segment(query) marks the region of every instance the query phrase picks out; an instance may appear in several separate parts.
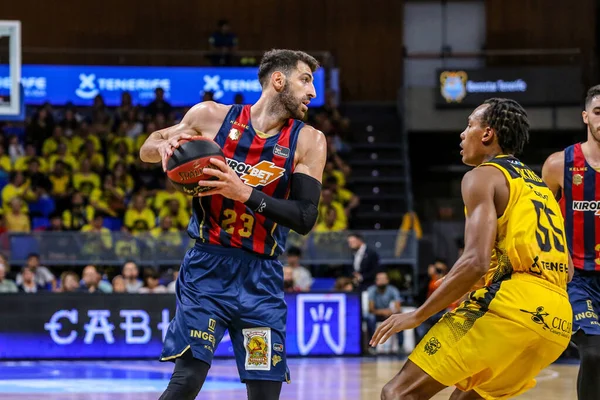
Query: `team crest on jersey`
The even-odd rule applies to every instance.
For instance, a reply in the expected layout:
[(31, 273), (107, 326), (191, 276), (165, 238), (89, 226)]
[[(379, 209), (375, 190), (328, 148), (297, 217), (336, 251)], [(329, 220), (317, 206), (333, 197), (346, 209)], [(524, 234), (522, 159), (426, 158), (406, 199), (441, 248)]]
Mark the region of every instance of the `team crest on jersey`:
[(580, 185), (583, 181), (583, 176), (580, 174), (574, 174), (572, 180), (572, 182), (576, 185)]
[(229, 138), (232, 140), (236, 141), (240, 138), (241, 134), (241, 133), (238, 129), (234, 128), (232, 128), (229, 133)]
[(274, 182), (283, 176), (286, 169), (276, 166), (273, 162), (264, 160), (253, 166), (245, 163), (234, 160), (228, 158), (227, 161), (228, 165), (235, 171), (246, 184), (253, 187), (266, 186)]

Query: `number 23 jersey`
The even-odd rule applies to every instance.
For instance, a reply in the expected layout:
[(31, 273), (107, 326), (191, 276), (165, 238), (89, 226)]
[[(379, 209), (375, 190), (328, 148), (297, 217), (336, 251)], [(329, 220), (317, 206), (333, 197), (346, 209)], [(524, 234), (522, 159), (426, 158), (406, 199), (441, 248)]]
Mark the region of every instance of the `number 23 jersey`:
[(568, 278), (568, 252), (563, 219), (560, 207), (549, 188), (545, 184), (530, 168), (514, 157), (501, 155), (479, 166), (494, 166), (503, 172), (508, 183), (510, 193), (508, 203), (503, 215), (497, 219), (497, 233), (491, 260), (491, 266), (485, 277), (486, 286), (500, 280), (508, 274), (517, 273), (525, 273), (538, 277), (566, 290)]
[[(250, 105), (232, 105), (214, 140), (222, 149), (228, 165), (234, 170), (245, 184), (276, 198), (288, 198), (290, 182), (294, 167), (294, 157), (298, 136), (305, 123), (290, 118), (276, 135), (266, 137), (252, 127), (250, 116)], [(242, 203), (231, 200), (220, 195), (193, 198), (193, 214), (188, 227), (188, 235), (198, 241), (211, 244), (238, 248), (269, 257), (276, 257), (282, 253), (289, 230), (251, 210)]]

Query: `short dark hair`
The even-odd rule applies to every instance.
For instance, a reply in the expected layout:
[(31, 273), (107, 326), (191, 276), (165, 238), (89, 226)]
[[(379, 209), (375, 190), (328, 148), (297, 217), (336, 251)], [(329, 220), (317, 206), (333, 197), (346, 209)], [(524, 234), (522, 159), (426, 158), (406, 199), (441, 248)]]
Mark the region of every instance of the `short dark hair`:
[(596, 97), (600, 96), (600, 85), (596, 85), (588, 89), (585, 100), (585, 109), (589, 106), (592, 101), (594, 97)]
[(313, 57), (306, 53), (301, 51), (282, 49), (273, 49), (265, 53), (262, 58), (259, 67), (258, 76), (261, 86), (264, 86), (270, 75), (277, 70), (281, 70), (286, 76), (290, 73), (292, 69), (296, 68), (299, 62), (304, 62), (309, 66), (312, 72), (314, 72), (318, 69), (319, 65), (318, 61)]
[(504, 152), (512, 154), (517, 154), (521, 153), (525, 145), (529, 140), (529, 123), (527, 114), (524, 108), (517, 102), (511, 99), (499, 98), (490, 98), (483, 103), (488, 106), (483, 113), (481, 124), (495, 129), (500, 147)]
[(354, 232), (352, 232), (347, 235), (348, 238), (353, 237), (355, 237), (363, 242), (364, 242), (364, 238), (360, 233)]
[(302, 253), (301, 249), (295, 246), (291, 246), (287, 251), (287, 256), (294, 256), (301, 257)]

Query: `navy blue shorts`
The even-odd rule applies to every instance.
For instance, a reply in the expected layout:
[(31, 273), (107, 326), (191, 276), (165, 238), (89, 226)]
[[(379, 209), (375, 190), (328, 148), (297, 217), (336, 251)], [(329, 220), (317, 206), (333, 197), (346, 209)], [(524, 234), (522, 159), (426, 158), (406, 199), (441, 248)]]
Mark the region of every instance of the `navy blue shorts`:
[(290, 381), (285, 350), (287, 307), (284, 300), (283, 283), (283, 271), (281, 263), (275, 259), (263, 258), (240, 249), (204, 244), (197, 244), (186, 253), (181, 267), (176, 287), (177, 307), (175, 317), (170, 323), (164, 343), (160, 361), (173, 361), (191, 348), (194, 357), (211, 364), (215, 350), (227, 329), (231, 339), (241, 381), (252, 380)]
[(573, 311), (573, 333), (580, 329), (586, 334), (591, 335), (600, 335), (600, 322), (599, 318), (600, 310), (600, 273), (591, 273), (581, 272), (576, 268), (574, 274), (572, 281), (567, 285), (568, 293)]

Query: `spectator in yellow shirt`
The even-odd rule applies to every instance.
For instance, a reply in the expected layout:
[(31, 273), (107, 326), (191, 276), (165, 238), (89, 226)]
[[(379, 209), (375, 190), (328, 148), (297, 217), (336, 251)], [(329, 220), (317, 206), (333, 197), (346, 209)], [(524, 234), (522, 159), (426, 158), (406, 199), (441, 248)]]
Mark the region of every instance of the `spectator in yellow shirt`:
[(159, 216), (161, 219), (168, 216), (172, 218), (173, 224), (177, 230), (186, 230), (190, 220), (190, 215), (187, 209), (181, 208), (179, 200), (173, 199), (168, 201), (168, 206), (161, 209)]
[[(24, 198), (29, 197), (34, 197), (30, 190), (29, 182), (26, 181), (23, 172), (17, 171), (10, 174), (9, 182), (3, 189), (1, 194), (3, 206), (5, 210), (9, 210), (11, 200), (16, 197)], [(28, 210), (27, 204), (23, 203), (24, 209)]]
[(111, 152), (109, 156), (109, 160), (108, 167), (110, 170), (114, 169), (116, 163), (119, 162), (124, 163), (127, 168), (129, 168), (134, 165), (135, 159), (129, 151), (127, 146), (124, 142), (120, 142), (117, 146), (116, 151)]
[(47, 157), (53, 154), (58, 150), (58, 145), (63, 142), (67, 147), (68, 151), (70, 144), (69, 139), (64, 136), (63, 128), (58, 125), (54, 127), (52, 136), (44, 141), (42, 148), (42, 152), (43, 156)]
[(52, 184), (52, 188), (51, 193), (54, 198), (59, 209), (64, 209), (71, 194), (72, 185), (71, 184), (71, 178), (67, 171), (68, 167), (67, 164), (60, 160), (57, 160), (54, 165), (53, 172), (50, 174), (49, 179)]
[(124, 224), (135, 234), (148, 231), (154, 228), (156, 218), (154, 213), (146, 204), (144, 197), (137, 193), (133, 198), (132, 203), (132, 207), (127, 210), (125, 214)]
[(103, 227), (103, 217), (101, 213), (96, 213), (91, 224), (88, 224), (82, 227), (81, 232), (83, 233), (84, 241), (82, 252), (89, 256), (94, 256), (95, 259), (102, 259), (102, 257), (106, 258), (106, 252), (112, 249), (112, 236), (110, 230), (107, 228)]
[(14, 163), (14, 171), (25, 171), (28, 169), (28, 165), (31, 159), (38, 159), (40, 166), (40, 172), (44, 173), (48, 172), (48, 163), (46, 159), (37, 156), (36, 149), (33, 144), (27, 144), (25, 150), (25, 156), (17, 159)]
[(101, 185), (100, 176), (91, 170), (91, 159), (83, 158), (81, 162), (79, 171), (73, 174), (73, 186), (75, 190), (79, 191), (88, 199), (94, 189), (99, 189)]
[(353, 210), (360, 204), (359, 198), (350, 191), (344, 188), (340, 187), (335, 177), (330, 177), (325, 180), (325, 186), (332, 190), (334, 196), (334, 200), (338, 202), (344, 206), (345, 213), (348, 218)]
[(154, 240), (152, 244), (157, 254), (172, 256), (177, 256), (182, 254), (181, 248), (182, 242), (182, 232), (173, 226), (173, 221), (170, 216), (166, 216), (160, 219), (160, 226), (159, 226), (151, 230), (151, 235)]
[(113, 172), (114, 184), (119, 188), (127, 195), (133, 192), (134, 186), (134, 182), (130, 174), (128, 174), (126, 166), (123, 162), (117, 162), (113, 168)]
[(104, 169), (105, 163), (104, 157), (97, 151), (101, 148), (95, 145), (91, 140), (87, 140), (84, 145), (84, 149), (80, 157), (80, 163), (85, 159), (90, 160), (91, 164), (91, 168), (94, 172), (98, 173), (102, 173)]
[(67, 145), (63, 142), (64, 143), (59, 143), (57, 149), (56, 154), (51, 155), (49, 161), (50, 159), (50, 170), (54, 170), (54, 164), (59, 160), (65, 163), (69, 168), (69, 172), (77, 171), (79, 168), (78, 162), (74, 156), (68, 152)]
[(96, 211), (102, 212), (113, 217), (124, 214), (125, 208), (125, 193), (115, 185), (113, 175), (105, 175), (102, 189), (94, 189), (91, 194), (89, 201)]
[(62, 222), (65, 229), (70, 230), (80, 230), (84, 226), (89, 224), (94, 219), (94, 209), (91, 205), (86, 205), (82, 194), (77, 192), (72, 195), (70, 208), (63, 211), (62, 218)]
[(13, 170), (11, 159), (6, 153), (5, 148), (4, 146), (0, 146), (0, 174), (5, 177), (8, 177), (9, 173)]
[(156, 211), (160, 213), (164, 208), (168, 207), (168, 203), (172, 200), (176, 200), (179, 202), (181, 210), (186, 210), (188, 207), (188, 197), (182, 193), (176, 190), (170, 180), (165, 179), (165, 189), (157, 191), (154, 200), (153, 207)]
[(134, 150), (134, 143), (133, 139), (127, 136), (127, 132), (129, 127), (129, 124), (126, 120), (121, 121), (117, 130), (117, 133), (110, 138), (109, 151), (112, 152), (116, 152), (120, 143), (124, 143), (126, 145), (128, 154), (132, 154)]
[(101, 143), (98, 137), (92, 134), (88, 122), (82, 121), (78, 130), (78, 134), (71, 139), (71, 149), (73, 154), (77, 155), (83, 153), (85, 150), (85, 146), (87, 141), (91, 141), (94, 145), (95, 149), (98, 150), (101, 148)]
[(336, 223), (340, 224), (345, 230), (347, 226), (347, 217), (344, 208), (342, 204), (334, 200), (334, 194), (332, 190), (328, 187), (324, 187), (321, 192), (321, 200), (318, 207), (319, 211), (318, 223), (324, 222), (326, 213), (328, 208), (333, 207), (336, 211)]
[(336, 208), (329, 206), (326, 210), (324, 220), (316, 225), (314, 232), (318, 233), (331, 232), (336, 232), (343, 231), (345, 228), (344, 224), (338, 218)]
[(136, 238), (132, 235), (130, 230), (126, 226), (122, 226), (120, 234), (115, 235), (117, 239), (115, 243), (114, 249), (116, 256), (120, 259), (126, 260), (136, 258), (140, 255), (140, 250)]
[(23, 207), (23, 203), (20, 197), (13, 197), (10, 202), (10, 210), (5, 213), (5, 224), (8, 232), (15, 233), (29, 233), (31, 230), (29, 216), (23, 212), (22, 207)]

